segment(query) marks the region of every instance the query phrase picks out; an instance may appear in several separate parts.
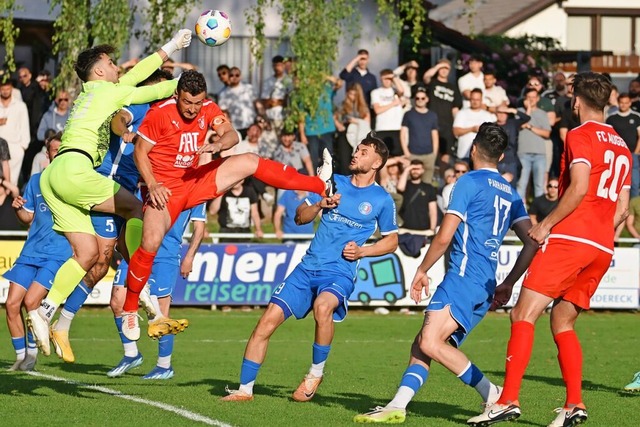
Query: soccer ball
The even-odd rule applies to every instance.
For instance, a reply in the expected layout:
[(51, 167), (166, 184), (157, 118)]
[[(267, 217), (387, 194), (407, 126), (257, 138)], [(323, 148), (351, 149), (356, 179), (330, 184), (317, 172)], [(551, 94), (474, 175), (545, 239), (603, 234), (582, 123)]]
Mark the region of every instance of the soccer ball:
[(196, 23), (195, 28), (195, 32), (199, 40), (207, 46), (219, 46), (225, 43), (230, 38), (231, 32), (231, 23), (228, 16), (225, 12), (216, 10), (207, 10), (201, 14)]

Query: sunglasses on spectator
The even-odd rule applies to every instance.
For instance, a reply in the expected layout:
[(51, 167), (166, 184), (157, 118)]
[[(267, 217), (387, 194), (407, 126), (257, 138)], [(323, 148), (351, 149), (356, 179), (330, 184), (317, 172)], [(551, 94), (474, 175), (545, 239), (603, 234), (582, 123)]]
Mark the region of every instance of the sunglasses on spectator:
[(556, 188), (557, 190), (558, 186), (559, 185), (547, 185), (547, 188)]
[(415, 100), (427, 100), (427, 97), (417, 97), (416, 95)]
[(58, 102), (65, 101), (67, 101), (68, 103), (69, 99), (70, 98), (62, 98), (58, 99)]
[(228, 75), (231, 77), (240, 77), (240, 74), (237, 74), (233, 73)]
[(455, 173), (458, 174), (463, 174), (467, 172), (467, 170), (455, 169)]

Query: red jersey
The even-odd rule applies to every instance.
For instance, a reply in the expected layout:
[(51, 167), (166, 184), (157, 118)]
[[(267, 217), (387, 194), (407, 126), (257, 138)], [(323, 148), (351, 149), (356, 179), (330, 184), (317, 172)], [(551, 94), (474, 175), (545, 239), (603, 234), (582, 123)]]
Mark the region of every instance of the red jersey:
[(588, 191), (576, 209), (552, 228), (549, 238), (562, 238), (589, 244), (609, 253), (613, 253), (614, 239), (613, 221), (620, 191), (624, 188), (630, 188), (632, 158), (626, 144), (610, 125), (592, 121), (588, 121), (568, 132), (561, 161), (561, 171), (559, 181), (559, 196), (561, 197), (570, 184), (570, 167), (577, 163), (584, 163), (591, 166)]
[(137, 132), (144, 139), (154, 145), (149, 154), (153, 172), (156, 181), (165, 183), (182, 179), (187, 171), (193, 167), (197, 167), (198, 159), (196, 152), (205, 142), (205, 138), (210, 127), (214, 130), (222, 123), (228, 122), (217, 104), (206, 98), (198, 115), (195, 119), (188, 121), (183, 118), (178, 111), (176, 98), (172, 98), (158, 103), (151, 107), (140, 126)]

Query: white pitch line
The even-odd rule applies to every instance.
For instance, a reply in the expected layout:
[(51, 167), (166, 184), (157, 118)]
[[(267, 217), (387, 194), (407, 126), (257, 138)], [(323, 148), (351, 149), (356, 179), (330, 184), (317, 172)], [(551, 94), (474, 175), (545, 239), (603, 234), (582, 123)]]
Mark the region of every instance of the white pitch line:
[(64, 383), (76, 385), (80, 387), (96, 391), (127, 400), (155, 407), (176, 414), (192, 421), (201, 422), (205, 424), (221, 427), (232, 427), (231, 425), (193, 412), (170, 405), (125, 394), (116, 390), (100, 386), (90, 385), (67, 379), (60, 377), (40, 373), (31, 371), (26, 373), (30, 375)]

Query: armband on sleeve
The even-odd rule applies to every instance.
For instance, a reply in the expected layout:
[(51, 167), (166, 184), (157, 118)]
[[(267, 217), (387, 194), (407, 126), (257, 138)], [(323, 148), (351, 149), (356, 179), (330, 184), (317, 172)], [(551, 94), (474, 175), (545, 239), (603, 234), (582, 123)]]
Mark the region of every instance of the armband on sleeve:
[(219, 115), (215, 117), (214, 117), (211, 122), (211, 128), (215, 131), (222, 125), (226, 123), (230, 123), (224, 115)]

